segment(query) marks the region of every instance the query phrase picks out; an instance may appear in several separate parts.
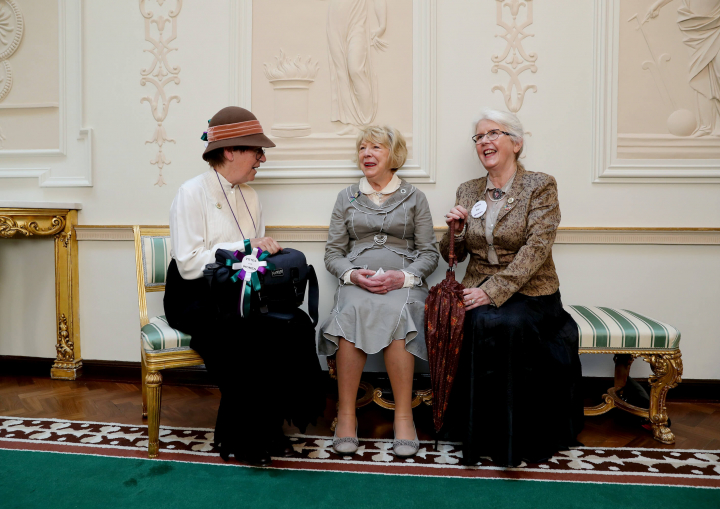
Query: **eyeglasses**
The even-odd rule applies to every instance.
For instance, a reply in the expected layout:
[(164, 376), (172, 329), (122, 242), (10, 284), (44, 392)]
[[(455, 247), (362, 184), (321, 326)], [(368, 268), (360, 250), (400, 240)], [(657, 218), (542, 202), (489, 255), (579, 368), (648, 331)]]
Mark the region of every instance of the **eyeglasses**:
[(259, 161), (265, 154), (265, 149), (260, 147), (259, 147), (254, 150), (254, 151), (256, 154), (256, 160)]
[(500, 136), (504, 134), (504, 135), (511, 136), (511, 134), (507, 132), (498, 130), (491, 130), (484, 134), (477, 134), (471, 138), (476, 144), (480, 144), (485, 137), (489, 141), (493, 141), (497, 140)]

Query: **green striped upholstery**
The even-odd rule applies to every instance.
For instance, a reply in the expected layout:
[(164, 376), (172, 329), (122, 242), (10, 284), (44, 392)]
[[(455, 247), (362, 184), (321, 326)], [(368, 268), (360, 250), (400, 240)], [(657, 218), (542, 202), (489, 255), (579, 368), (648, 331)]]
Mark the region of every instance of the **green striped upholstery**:
[(577, 323), (580, 334), (580, 349), (598, 348), (607, 349), (678, 349), (681, 336), (680, 331), (672, 326), (631, 311), (604, 307), (598, 307), (572, 305), (564, 307)]
[(170, 252), (171, 245), (169, 236), (142, 236), (141, 241), (143, 268), (146, 287), (161, 286), (165, 284), (167, 271), (171, 259)]
[(151, 318), (148, 324), (141, 328), (141, 339), (143, 347), (146, 351), (156, 351), (175, 348), (181, 348), (185, 347), (189, 348), (190, 344), (191, 336), (173, 328), (169, 325), (165, 316), (162, 315)]

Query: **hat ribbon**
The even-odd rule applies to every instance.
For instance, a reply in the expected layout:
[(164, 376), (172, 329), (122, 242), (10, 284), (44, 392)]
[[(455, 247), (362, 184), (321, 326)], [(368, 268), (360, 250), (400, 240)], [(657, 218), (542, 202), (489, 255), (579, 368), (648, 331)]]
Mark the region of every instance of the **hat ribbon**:
[(207, 141), (210, 142), (256, 134), (263, 134), (263, 130), (259, 121), (255, 120), (231, 124), (221, 125), (207, 128)]

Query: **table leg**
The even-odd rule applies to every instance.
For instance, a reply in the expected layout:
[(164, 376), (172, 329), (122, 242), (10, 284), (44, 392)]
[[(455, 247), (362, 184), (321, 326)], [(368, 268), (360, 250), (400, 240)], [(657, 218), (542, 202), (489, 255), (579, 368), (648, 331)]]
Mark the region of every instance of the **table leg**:
[(77, 223), (77, 211), (71, 209), (68, 213), (64, 230), (55, 236), (55, 277), (56, 291), (57, 357), (51, 369), (51, 378), (56, 379), (73, 380), (81, 375), (82, 361), (80, 346), (79, 317), (78, 249), (74, 227)]

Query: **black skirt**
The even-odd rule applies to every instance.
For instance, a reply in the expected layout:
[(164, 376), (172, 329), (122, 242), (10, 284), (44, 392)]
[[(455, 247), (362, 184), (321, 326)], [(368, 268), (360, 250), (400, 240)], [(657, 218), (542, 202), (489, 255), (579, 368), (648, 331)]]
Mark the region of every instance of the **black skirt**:
[(468, 312), (465, 319), (465, 329), (459, 369), (452, 392), (449, 418), (454, 436), (463, 442), (463, 463), (476, 464), (482, 456), (490, 456), (495, 463), (505, 466), (517, 466), (523, 461), (535, 463), (548, 459), (556, 452), (578, 444), (577, 438), (584, 421), (581, 391), (581, 366), (578, 353), (579, 339), (577, 325), (563, 308), (559, 291), (549, 296), (531, 297), (517, 293), (500, 307), (482, 306)]
[(284, 419), (304, 432), (308, 423), (313, 423), (325, 410), (326, 377), (322, 371), (315, 350), (315, 328), (307, 314), (298, 309), (292, 314), (282, 317), (269, 317), (258, 314), (243, 318), (234, 313), (227, 313), (228, 306), (224, 306), (219, 300), (234, 297), (236, 303), (241, 284), (233, 285), (231, 292), (226, 288), (221, 292), (212, 291), (204, 279), (186, 280), (181, 277), (173, 258), (168, 270), (164, 303), (166, 316), (171, 326), (192, 336), (191, 347), (202, 356), (209, 374), (220, 389), (221, 401), (216, 423), (215, 443), (232, 452), (253, 444), (276, 439), (281, 434)]

